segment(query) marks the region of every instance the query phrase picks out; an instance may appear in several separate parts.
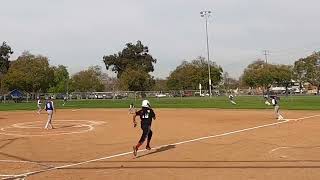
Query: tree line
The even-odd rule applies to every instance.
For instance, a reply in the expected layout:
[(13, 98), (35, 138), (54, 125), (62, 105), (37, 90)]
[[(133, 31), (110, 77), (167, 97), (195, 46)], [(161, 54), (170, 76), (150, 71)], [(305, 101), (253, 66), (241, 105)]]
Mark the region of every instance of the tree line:
[(249, 87), (254, 88), (260, 87), (267, 91), (273, 85), (281, 86), (286, 88), (286, 93), (288, 88), (292, 81), (295, 81), (299, 83), (300, 89), (302, 89), (304, 83), (309, 83), (317, 88), (317, 94), (319, 94), (320, 86), (320, 52), (315, 52), (305, 58), (301, 58), (295, 61), (293, 65), (272, 64), (268, 64), (261, 60), (255, 61), (249, 65), (248, 65), (240, 79), (243, 84)]
[(200, 83), (204, 89), (208, 89), (209, 85), (208, 80), (208, 74), (209, 66), (211, 73), (212, 85), (222, 87), (225, 89), (234, 89), (240, 87), (247, 87), (254, 88), (261, 87), (267, 91), (274, 84), (288, 88), (292, 80), (296, 80), (301, 85), (306, 82), (318, 87), (318, 93), (320, 86), (320, 52), (316, 52), (304, 58), (299, 59), (292, 65), (272, 64), (268, 64), (261, 60), (257, 60), (247, 66), (239, 79), (231, 78), (228, 73), (223, 71), (222, 67), (213, 62), (208, 63), (206, 59), (202, 57), (198, 57), (188, 61), (184, 61), (172, 71), (168, 77), (164, 79), (155, 78), (151, 73), (154, 72), (157, 61), (150, 53), (148, 46), (143, 45), (140, 40), (135, 43), (127, 43), (123, 49), (117, 53), (103, 56), (102, 59), (106, 69), (115, 73), (117, 77), (110, 77), (98, 66), (93, 66), (72, 75), (69, 74), (66, 66), (62, 65), (54, 66), (49, 64), (49, 58), (41, 55), (35, 55), (28, 52), (24, 52), (15, 60), (10, 61), (10, 57), (14, 52), (8, 44), (3, 42), (0, 48), (0, 84), (2, 93), (15, 89), (19, 89), (31, 93), (47, 93), (86, 92), (119, 90), (128, 91), (146, 91), (153, 90), (157, 91), (176, 90), (197, 90)]

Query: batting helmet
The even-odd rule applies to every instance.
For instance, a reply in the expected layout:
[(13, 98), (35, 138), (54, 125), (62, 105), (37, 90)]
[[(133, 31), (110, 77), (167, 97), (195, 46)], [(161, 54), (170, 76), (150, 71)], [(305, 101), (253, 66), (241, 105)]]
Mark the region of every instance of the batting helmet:
[(143, 100), (142, 103), (142, 107), (151, 107), (150, 104), (151, 103), (147, 100)]

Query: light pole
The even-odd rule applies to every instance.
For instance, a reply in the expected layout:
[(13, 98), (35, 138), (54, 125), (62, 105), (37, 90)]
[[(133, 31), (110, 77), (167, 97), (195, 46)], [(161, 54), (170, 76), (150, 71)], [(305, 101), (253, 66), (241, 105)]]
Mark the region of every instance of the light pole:
[(201, 17), (204, 17), (205, 19), (206, 36), (206, 42), (207, 52), (208, 68), (209, 84), (209, 95), (211, 99), (212, 93), (211, 80), (211, 76), (210, 59), (209, 47), (208, 30), (208, 19), (211, 15), (212, 12), (210, 11), (201, 11), (200, 13)]

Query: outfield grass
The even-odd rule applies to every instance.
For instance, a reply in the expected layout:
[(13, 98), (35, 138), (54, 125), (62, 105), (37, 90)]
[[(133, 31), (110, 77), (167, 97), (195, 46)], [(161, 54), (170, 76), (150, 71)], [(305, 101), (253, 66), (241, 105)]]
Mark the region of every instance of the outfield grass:
[[(231, 109), (267, 109), (272, 107), (264, 104), (264, 99), (260, 96), (241, 96), (234, 98), (238, 105), (234, 105), (229, 102), (227, 97), (223, 96), (219, 97), (212, 97), (211, 99), (207, 97), (203, 97), (177, 98), (150, 98), (149, 100), (154, 108), (208, 108)], [(62, 107), (62, 101), (58, 100), (54, 101), (57, 108), (67, 109), (86, 108), (128, 108), (130, 103), (134, 103), (136, 107), (140, 107), (141, 100), (136, 101), (127, 99), (123, 99), (121, 100), (76, 100), (68, 101), (66, 105)], [(281, 109), (302, 110), (320, 110), (320, 96), (290, 96), (286, 97), (281, 97)], [(36, 110), (37, 108), (35, 102), (23, 103), (9, 103), (0, 103), (0, 111), (21, 110)]]

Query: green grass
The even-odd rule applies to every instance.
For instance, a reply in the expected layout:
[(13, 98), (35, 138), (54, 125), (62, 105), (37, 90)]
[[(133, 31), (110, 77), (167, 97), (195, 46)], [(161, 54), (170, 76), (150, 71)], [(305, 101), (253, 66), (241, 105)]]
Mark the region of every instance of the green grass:
[[(208, 108), (231, 109), (267, 109), (272, 107), (264, 104), (264, 99), (260, 96), (241, 96), (234, 98), (238, 105), (233, 105), (229, 102), (227, 97), (223, 96), (219, 97), (212, 97), (211, 99), (207, 97), (202, 97), (178, 98), (150, 98), (149, 100), (154, 108)], [(55, 104), (58, 109), (94, 108), (128, 108), (130, 103), (134, 103), (136, 107), (140, 107), (141, 99), (136, 101), (127, 99), (126, 100), (122, 99), (123, 100), (76, 100), (68, 101), (66, 105), (62, 107), (62, 101), (58, 100), (55, 100)], [(302, 110), (320, 110), (320, 96), (291, 96), (287, 97), (281, 97), (281, 109)], [(9, 103), (0, 103), (0, 111), (23, 110), (36, 110), (37, 108), (35, 102), (23, 103)]]

